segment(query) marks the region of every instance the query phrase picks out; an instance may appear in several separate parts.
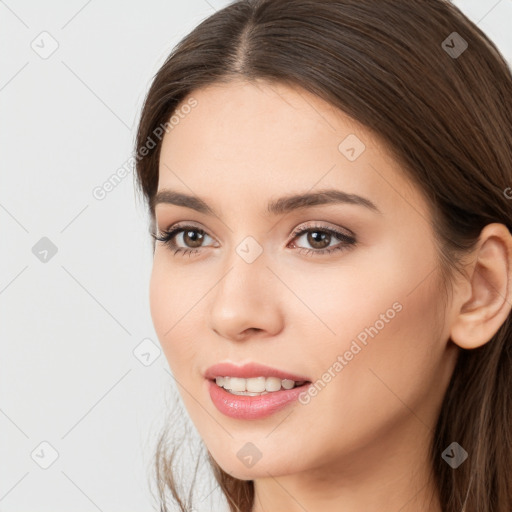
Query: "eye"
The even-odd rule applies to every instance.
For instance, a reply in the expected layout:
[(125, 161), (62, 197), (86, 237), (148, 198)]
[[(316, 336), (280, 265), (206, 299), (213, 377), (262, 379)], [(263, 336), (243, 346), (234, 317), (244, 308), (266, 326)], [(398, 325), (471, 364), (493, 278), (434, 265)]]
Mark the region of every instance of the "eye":
[[(178, 225), (167, 231), (163, 231), (160, 236), (152, 235), (153, 238), (165, 244), (173, 250), (175, 255), (178, 253), (189, 254), (198, 253), (205, 236), (210, 238), (205, 231), (192, 225)], [(185, 247), (178, 246), (175, 240), (181, 234), (181, 241), (185, 243)]]
[[(311, 245), (312, 249), (304, 248), (293, 243), (300, 253), (311, 254), (327, 254), (336, 251), (346, 249), (356, 244), (356, 239), (353, 235), (341, 232), (333, 228), (320, 225), (315, 225), (311, 226), (301, 226), (292, 233), (293, 240), (302, 238), (306, 234), (305, 242)], [(174, 255), (179, 253), (191, 255), (199, 252), (206, 237), (211, 238), (204, 230), (192, 225), (176, 225), (171, 229), (163, 232), (158, 236), (152, 234), (153, 238), (165, 244), (174, 251)], [(184, 247), (177, 244), (180, 239)], [(336, 241), (339, 242), (332, 247), (331, 243)]]
[[(320, 225), (314, 225), (312, 226), (300, 227), (293, 232), (294, 239), (304, 237), (306, 243), (313, 247), (313, 249), (298, 247), (299, 252), (305, 254), (328, 254), (337, 251), (346, 249), (356, 244), (356, 240), (355, 236), (340, 231), (336, 229)], [(335, 242), (337, 239), (339, 242), (332, 247), (331, 242)], [(295, 243), (292, 244), (297, 247)]]

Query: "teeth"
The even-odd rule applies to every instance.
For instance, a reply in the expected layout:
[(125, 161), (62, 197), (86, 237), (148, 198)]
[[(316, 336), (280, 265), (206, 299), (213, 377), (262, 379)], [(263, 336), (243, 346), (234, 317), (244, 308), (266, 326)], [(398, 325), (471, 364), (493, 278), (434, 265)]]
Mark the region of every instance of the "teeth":
[(286, 379), (280, 379), (276, 377), (259, 377), (244, 379), (246, 378), (230, 377), (215, 377), (216, 384), (233, 393), (234, 394), (254, 396), (261, 394), (278, 391), (282, 389), (288, 390), (293, 388), (297, 385), (300, 385), (304, 382), (299, 382), (297, 383), (292, 380)]
[[(234, 377), (229, 379), (228, 383), (230, 391), (231, 390), (237, 392), (246, 391), (246, 379), (240, 378), (234, 378)], [(225, 386), (227, 385), (225, 379)]]
[(249, 392), (253, 392), (257, 393), (266, 391), (266, 378), (264, 377), (258, 377), (254, 378), (244, 379), (246, 382), (246, 390)]
[(273, 377), (267, 377), (265, 385), (265, 389), (270, 392), (277, 391), (281, 390), (281, 379), (280, 379)]

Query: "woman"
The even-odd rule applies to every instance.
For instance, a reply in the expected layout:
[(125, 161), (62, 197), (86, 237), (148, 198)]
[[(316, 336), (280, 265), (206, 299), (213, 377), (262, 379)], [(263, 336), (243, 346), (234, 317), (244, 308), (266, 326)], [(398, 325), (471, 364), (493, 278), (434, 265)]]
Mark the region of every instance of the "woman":
[[(445, 0), (240, 0), (213, 14), (183, 39), (157, 73), (144, 104), (137, 137), (137, 179), (150, 211), (155, 259), (150, 282), (150, 305), (154, 325), (186, 408), (208, 452), (208, 458), (231, 511), (356, 511), (503, 512), (512, 510), (512, 484), (508, 470), (512, 459), (512, 376), (511, 305), (512, 77), (507, 64), (492, 42), (456, 8)], [(156, 452), (162, 511), (168, 489), (183, 512), (193, 506), (180, 496), (172, 455), (163, 452), (163, 437)]]

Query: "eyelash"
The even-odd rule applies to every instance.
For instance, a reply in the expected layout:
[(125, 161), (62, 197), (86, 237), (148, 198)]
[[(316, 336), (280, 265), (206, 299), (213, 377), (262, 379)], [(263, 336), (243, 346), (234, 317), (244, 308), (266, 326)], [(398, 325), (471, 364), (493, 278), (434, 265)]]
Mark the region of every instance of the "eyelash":
[[(343, 233), (332, 228), (328, 228), (324, 226), (317, 225), (295, 230), (292, 234), (292, 240), (309, 232), (319, 232), (326, 233), (339, 239), (341, 243), (331, 248), (319, 249), (309, 249), (302, 247), (296, 247), (301, 254), (311, 254), (313, 255), (328, 254), (341, 250), (345, 250), (357, 243), (355, 237)], [(178, 225), (172, 229), (162, 232), (160, 236), (152, 235), (154, 239), (167, 245), (169, 248), (174, 250), (174, 257), (179, 253), (184, 256), (188, 253), (190, 257), (194, 253), (200, 252), (200, 249), (189, 249), (175, 246), (174, 237), (184, 231), (193, 231), (204, 235), (208, 234), (203, 230), (191, 225)]]

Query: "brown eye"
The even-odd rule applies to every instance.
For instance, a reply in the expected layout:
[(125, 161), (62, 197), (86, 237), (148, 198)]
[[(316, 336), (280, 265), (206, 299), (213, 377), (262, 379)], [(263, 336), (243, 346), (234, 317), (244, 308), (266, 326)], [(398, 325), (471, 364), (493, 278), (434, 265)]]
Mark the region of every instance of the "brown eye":
[[(298, 230), (294, 234), (294, 240), (299, 239), (305, 236), (305, 244), (309, 245), (311, 249), (295, 243), (294, 244), (301, 252), (306, 250), (306, 254), (325, 254), (340, 250), (344, 250), (351, 246), (356, 244), (356, 240), (354, 236), (343, 233), (333, 229), (321, 226), (313, 226)], [(331, 245), (331, 242), (338, 240), (337, 244)]]
[[(340, 232), (334, 229), (321, 226), (312, 226), (300, 230), (296, 230), (293, 235), (295, 240), (307, 235), (304, 243), (308, 244), (312, 248), (303, 247), (294, 243), (293, 245), (301, 252), (306, 251), (307, 254), (318, 255), (331, 253), (337, 251), (346, 249), (356, 244), (356, 240), (355, 236)], [(208, 247), (203, 245), (206, 236), (211, 238), (205, 231), (194, 226), (178, 226), (173, 229), (164, 232), (159, 236), (151, 235), (157, 240), (163, 243), (173, 250), (175, 255), (178, 253), (191, 255), (194, 253), (199, 253), (202, 247)], [(337, 244), (331, 245), (337, 240)]]
[(183, 236), (182, 240), (187, 247), (191, 247), (195, 248), (200, 247), (202, 242), (204, 238), (204, 233), (200, 230), (196, 229), (192, 230), (193, 229), (188, 229), (183, 231)]
[[(206, 232), (194, 226), (178, 226), (168, 231), (164, 231), (160, 236), (151, 235), (157, 240), (163, 243), (173, 250), (177, 253), (189, 254), (199, 252), (200, 249), (205, 238), (209, 236)], [(176, 239), (178, 239), (180, 244), (179, 246)], [(178, 235), (182, 235), (180, 240)]]
[(331, 234), (322, 231), (316, 230), (314, 231), (309, 231), (307, 234), (307, 241), (313, 248), (318, 249), (323, 249), (329, 246), (331, 239)]

